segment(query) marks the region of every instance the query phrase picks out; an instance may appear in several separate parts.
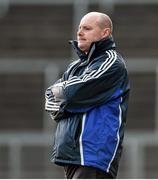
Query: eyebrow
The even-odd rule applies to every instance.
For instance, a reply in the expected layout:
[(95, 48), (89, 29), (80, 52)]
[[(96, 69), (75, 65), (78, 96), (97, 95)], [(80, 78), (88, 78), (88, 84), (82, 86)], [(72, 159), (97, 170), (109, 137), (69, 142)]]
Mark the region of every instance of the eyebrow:
[(85, 28), (92, 28), (92, 26), (88, 25), (79, 25), (78, 28), (82, 27)]

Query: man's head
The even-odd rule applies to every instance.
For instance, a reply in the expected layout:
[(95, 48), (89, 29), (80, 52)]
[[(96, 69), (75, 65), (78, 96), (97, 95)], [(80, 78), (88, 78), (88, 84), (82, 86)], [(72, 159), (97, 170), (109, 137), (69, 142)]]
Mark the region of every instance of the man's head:
[(82, 51), (87, 52), (88, 52), (89, 49), (92, 42), (94, 42), (99, 41), (99, 40), (107, 37), (111, 35), (112, 33), (113, 27), (112, 22), (109, 16), (105, 14), (97, 12), (91, 12), (87, 14), (81, 19), (78, 30), (77, 35), (78, 46)]

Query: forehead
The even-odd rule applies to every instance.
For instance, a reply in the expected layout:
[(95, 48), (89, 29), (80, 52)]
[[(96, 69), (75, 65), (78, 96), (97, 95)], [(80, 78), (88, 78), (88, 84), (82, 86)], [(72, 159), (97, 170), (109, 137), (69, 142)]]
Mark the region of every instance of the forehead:
[(92, 16), (85, 16), (81, 19), (80, 24), (80, 26), (97, 26), (98, 17)]

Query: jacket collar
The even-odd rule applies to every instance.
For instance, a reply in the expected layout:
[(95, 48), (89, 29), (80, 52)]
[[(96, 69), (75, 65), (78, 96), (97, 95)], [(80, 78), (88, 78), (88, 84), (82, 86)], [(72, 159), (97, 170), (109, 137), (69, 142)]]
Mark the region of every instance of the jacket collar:
[(116, 47), (116, 45), (115, 44), (112, 36), (110, 36), (110, 37), (102, 39), (96, 42), (92, 43), (89, 50), (87, 54), (80, 50), (78, 46), (78, 42), (75, 40), (69, 41), (70, 43), (81, 60), (82, 61), (88, 60), (89, 61), (93, 55), (93, 59), (94, 58), (100, 55), (106, 51), (111, 49), (115, 49)]

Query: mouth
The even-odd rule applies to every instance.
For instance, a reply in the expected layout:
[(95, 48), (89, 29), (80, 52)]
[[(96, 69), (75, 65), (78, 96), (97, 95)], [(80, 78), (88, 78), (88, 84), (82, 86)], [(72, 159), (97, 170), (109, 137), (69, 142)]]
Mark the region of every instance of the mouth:
[(83, 39), (79, 38), (78, 40), (79, 42), (86, 41), (86, 39), (81, 38)]

